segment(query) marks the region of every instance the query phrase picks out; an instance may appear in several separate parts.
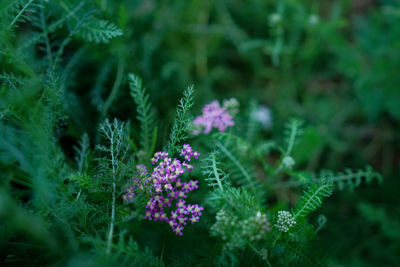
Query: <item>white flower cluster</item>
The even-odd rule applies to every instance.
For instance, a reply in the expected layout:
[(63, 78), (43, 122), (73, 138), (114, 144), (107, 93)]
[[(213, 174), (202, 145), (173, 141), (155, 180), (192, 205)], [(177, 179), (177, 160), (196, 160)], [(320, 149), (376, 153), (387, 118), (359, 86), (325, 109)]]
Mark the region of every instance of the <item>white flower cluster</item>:
[(251, 217), (247, 220), (245, 220), (241, 222), (242, 230), (242, 235), (247, 237), (250, 241), (259, 240), (264, 236), (267, 231), (270, 231), (270, 225), (267, 218), (266, 214), (262, 214), (262, 213), (258, 211), (256, 215)]
[(216, 222), (211, 228), (211, 232), (214, 232), (215, 235), (220, 236), (223, 240), (227, 240), (228, 238), (226, 231), (227, 228), (235, 227), (237, 225), (238, 221), (237, 217), (235, 216), (230, 216), (222, 209), (221, 208), (216, 215)]
[(292, 168), (295, 164), (295, 160), (290, 156), (285, 156), (282, 161), (282, 166), (286, 169), (290, 169), (288, 170), (292, 169)]
[(251, 115), (252, 119), (259, 122), (264, 130), (270, 129), (272, 126), (272, 114), (270, 109), (265, 105), (260, 105), (259, 107), (251, 112)]
[(271, 230), (266, 214), (262, 214), (261, 212), (257, 212), (256, 215), (252, 216), (245, 220), (241, 220), (236, 216), (230, 214), (222, 209), (216, 214), (216, 222), (211, 228), (211, 234), (215, 236), (219, 237), (224, 241), (229, 249), (244, 247), (246, 243), (262, 239), (267, 232)]
[(272, 13), (269, 17), (269, 20), (270, 24), (275, 25), (281, 22), (282, 20), (282, 16), (280, 14), (276, 13)]
[(231, 116), (232, 116), (236, 115), (239, 111), (239, 107), (240, 105), (239, 101), (235, 98), (231, 98), (229, 99), (225, 99), (223, 102), (223, 108), (225, 108)]
[(229, 249), (233, 249), (239, 247), (244, 246), (245, 242), (243, 238), (242, 239), (238, 230), (239, 221), (237, 217), (229, 214), (222, 209), (216, 214), (216, 222), (211, 228), (211, 234), (215, 236), (220, 237), (226, 244)]
[(279, 231), (284, 232), (288, 232), (296, 223), (296, 222), (293, 216), (290, 212), (286, 211), (278, 211), (278, 219), (275, 225), (275, 226)]
[(311, 25), (315, 25), (319, 23), (320, 19), (318, 15), (316, 14), (311, 14), (309, 17), (309, 22)]

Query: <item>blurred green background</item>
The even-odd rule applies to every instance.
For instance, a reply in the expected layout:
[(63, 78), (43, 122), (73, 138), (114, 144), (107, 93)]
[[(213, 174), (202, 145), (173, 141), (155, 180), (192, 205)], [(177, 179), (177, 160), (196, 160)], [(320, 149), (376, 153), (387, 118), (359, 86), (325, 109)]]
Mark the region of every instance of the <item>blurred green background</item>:
[[(135, 123), (135, 107), (129, 97), (126, 75), (130, 71), (142, 77), (157, 111), (157, 119), (168, 129), (167, 121), (174, 115), (175, 107), (183, 89), (190, 84), (195, 84), (196, 98), (194, 112), (198, 113), (203, 105), (213, 99), (236, 97), (241, 104), (241, 110), (247, 110), (252, 103), (267, 105), (272, 113), (273, 127), (263, 133), (265, 139), (279, 137), (284, 123), (292, 116), (304, 119), (308, 124), (296, 156), (298, 164), (311, 171), (322, 169), (340, 170), (345, 167), (356, 168), (369, 164), (383, 174), (384, 181), (381, 187), (361, 187), (356, 194), (342, 192), (332, 197), (321, 211), (328, 219), (327, 227), (319, 232), (318, 241), (331, 257), (341, 264), (353, 266), (394, 266), (400, 264), (400, 203), (399, 199), (400, 179), (400, 84), (398, 80), (400, 67), (400, 1), (348, 0), (317, 1), (305, 0), (252, 0), (210, 1), (206, 0), (118, 1), (97, 0), (83, 5), (94, 9), (96, 15), (113, 22), (123, 31), (123, 35), (106, 43), (89, 43), (83, 38), (71, 38), (56, 69), (60, 73), (66, 120), (59, 142), (67, 156), (72, 160), (73, 148), (85, 131), (94, 137), (98, 122), (106, 117), (115, 117)], [(2, 47), (0, 55), (0, 73), (32, 77), (48, 68), (40, 41), (35, 44), (34, 35), (36, 27), (27, 21), (21, 23), (13, 33), (2, 32)], [(68, 13), (79, 1), (51, 1), (46, 16), (49, 21)], [(65, 40), (73, 27), (72, 21), (56, 29), (51, 38)], [(9, 103), (4, 97), (0, 102), (4, 109)], [(10, 86), (1, 80), (3, 93)], [(161, 132), (162, 139), (167, 139), (167, 131)], [(29, 99), (29, 92), (20, 97)]]

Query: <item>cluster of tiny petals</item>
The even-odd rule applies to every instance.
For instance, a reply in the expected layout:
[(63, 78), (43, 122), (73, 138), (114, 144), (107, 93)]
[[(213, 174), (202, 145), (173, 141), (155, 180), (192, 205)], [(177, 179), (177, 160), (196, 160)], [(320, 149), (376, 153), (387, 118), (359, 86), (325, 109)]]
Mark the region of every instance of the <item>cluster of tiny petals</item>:
[(192, 158), (198, 159), (199, 155), (200, 155), (199, 152), (193, 150), (188, 144), (184, 144), (180, 154), (180, 156), (184, 157), (185, 161), (191, 161), (191, 157)]
[(160, 221), (164, 221), (169, 224), (174, 232), (178, 235), (182, 235), (183, 228), (189, 222), (192, 224), (198, 222), (203, 210), (198, 204), (190, 204), (185, 202), (189, 192), (198, 188), (198, 181), (191, 180), (184, 182), (178, 177), (187, 171), (189, 172), (193, 169), (192, 165), (188, 164), (192, 158), (198, 158), (200, 154), (192, 149), (189, 144), (185, 144), (182, 149), (180, 154), (184, 159), (183, 163), (178, 159), (168, 157), (168, 153), (164, 152), (157, 152), (151, 160), (152, 164), (155, 165), (153, 171), (147, 180), (151, 185), (152, 196), (146, 205), (145, 214), (145, 218), (149, 220)]
[(275, 225), (275, 226), (279, 231), (284, 232), (288, 232), (290, 229), (294, 227), (296, 223), (295, 219), (291, 213), (287, 211), (278, 211), (278, 219)]
[(213, 128), (217, 128), (219, 132), (225, 132), (226, 128), (234, 125), (233, 117), (228, 111), (226, 106), (221, 107), (219, 101), (215, 100), (210, 103), (205, 105), (202, 110), (202, 115), (196, 117), (193, 121), (194, 126), (197, 128), (193, 133), (193, 134), (197, 135), (201, 132), (200, 128), (204, 134), (208, 134)]
[(245, 234), (246, 232), (250, 241), (256, 240), (260, 240), (264, 235), (265, 233), (270, 231), (271, 230), (269, 221), (268, 220), (266, 214), (262, 214), (263, 213), (259, 212), (258, 211), (256, 215), (251, 217), (243, 222), (243, 227)]
[(211, 231), (212, 235), (222, 238), (226, 245), (230, 249), (237, 248), (245, 246), (247, 242), (251, 242), (259, 240), (263, 238), (267, 232), (271, 230), (267, 215), (260, 212), (258, 212), (253, 216), (251, 216), (241, 221), (235, 214), (227, 212), (222, 209), (216, 214), (216, 223), (211, 227)]

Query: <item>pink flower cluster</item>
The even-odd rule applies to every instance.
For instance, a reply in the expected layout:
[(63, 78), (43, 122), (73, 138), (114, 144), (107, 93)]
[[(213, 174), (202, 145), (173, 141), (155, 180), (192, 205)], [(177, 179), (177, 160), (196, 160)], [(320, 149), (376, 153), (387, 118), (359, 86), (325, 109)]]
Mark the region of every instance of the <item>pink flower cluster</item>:
[(227, 109), (229, 107), (225, 104), (222, 108), (217, 100), (215, 100), (210, 103), (205, 105), (202, 110), (202, 115), (196, 117), (193, 121), (193, 123), (196, 128), (193, 133), (193, 134), (197, 135), (201, 132), (208, 134), (213, 128), (217, 128), (219, 132), (225, 132), (226, 128), (234, 125), (233, 118)]
[(187, 182), (183, 182), (178, 177), (187, 171), (189, 172), (194, 168), (189, 163), (193, 157), (197, 159), (199, 155), (198, 151), (193, 151), (189, 144), (185, 144), (182, 149), (180, 155), (184, 158), (183, 162), (175, 158), (170, 158), (166, 152), (157, 152), (151, 160), (153, 165), (157, 164), (150, 176), (147, 175), (146, 167), (139, 165), (138, 177), (132, 180), (132, 185), (127, 188), (123, 197), (125, 201), (131, 201), (137, 190), (143, 192), (145, 190), (150, 193), (151, 197), (146, 206), (145, 213), (145, 218), (149, 220), (160, 221), (166, 221), (177, 235), (182, 235), (183, 228), (188, 222), (195, 223), (199, 221), (203, 208), (196, 204), (192, 204), (186, 203), (187, 194), (191, 191), (198, 188), (198, 181), (191, 180)]

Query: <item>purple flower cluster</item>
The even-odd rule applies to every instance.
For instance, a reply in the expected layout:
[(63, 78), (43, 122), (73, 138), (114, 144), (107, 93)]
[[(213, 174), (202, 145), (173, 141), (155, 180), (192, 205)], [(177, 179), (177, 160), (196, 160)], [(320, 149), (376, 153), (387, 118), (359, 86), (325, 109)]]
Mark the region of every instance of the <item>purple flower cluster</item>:
[(220, 104), (216, 99), (210, 103), (205, 105), (202, 110), (202, 115), (196, 117), (193, 121), (193, 123), (196, 128), (193, 133), (193, 134), (197, 135), (201, 132), (208, 134), (213, 128), (217, 128), (219, 132), (225, 132), (226, 128), (234, 125), (233, 117), (228, 111), (228, 105), (220, 106)]
[(177, 235), (182, 235), (183, 228), (189, 222), (193, 224), (199, 221), (203, 208), (196, 204), (192, 204), (186, 203), (187, 194), (191, 191), (198, 188), (198, 181), (191, 180), (187, 182), (183, 182), (178, 177), (187, 171), (189, 172), (194, 168), (189, 163), (193, 157), (197, 159), (199, 155), (198, 151), (193, 151), (189, 144), (185, 144), (182, 149), (180, 154), (184, 159), (183, 163), (178, 159), (168, 157), (168, 153), (164, 152), (157, 152), (151, 160), (152, 164), (157, 165), (150, 176), (147, 175), (147, 171), (145, 167), (140, 165), (138, 173), (139, 178), (133, 178), (132, 185), (127, 188), (123, 197), (127, 201), (132, 199), (136, 191), (148, 190), (151, 195), (151, 199), (147, 202), (144, 217), (149, 220), (160, 221), (166, 221)]

